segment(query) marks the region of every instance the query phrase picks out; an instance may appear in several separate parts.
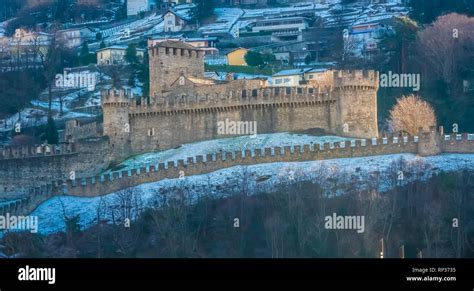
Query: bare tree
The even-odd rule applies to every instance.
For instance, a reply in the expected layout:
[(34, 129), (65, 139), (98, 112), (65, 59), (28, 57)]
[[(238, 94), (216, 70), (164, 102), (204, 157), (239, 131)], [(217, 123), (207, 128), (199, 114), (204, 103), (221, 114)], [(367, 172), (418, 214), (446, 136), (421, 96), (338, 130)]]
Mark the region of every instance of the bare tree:
[(423, 130), (428, 131), (430, 127), (436, 125), (436, 119), (434, 111), (430, 104), (420, 98), (420, 97), (413, 95), (405, 96), (397, 100), (397, 102), (391, 110), (388, 123), (393, 132), (405, 132), (412, 135), (418, 134), (419, 128), (423, 128)]
[(460, 88), (460, 83), (463, 79), (459, 77), (463, 72), (472, 68), (472, 61), (474, 58), (474, 18), (453, 13), (439, 17), (432, 25), (419, 32), (416, 44), (417, 54), (417, 59), (424, 73), (425, 79), (435, 82), (442, 80), (447, 84), (452, 93), (456, 93), (456, 88)]

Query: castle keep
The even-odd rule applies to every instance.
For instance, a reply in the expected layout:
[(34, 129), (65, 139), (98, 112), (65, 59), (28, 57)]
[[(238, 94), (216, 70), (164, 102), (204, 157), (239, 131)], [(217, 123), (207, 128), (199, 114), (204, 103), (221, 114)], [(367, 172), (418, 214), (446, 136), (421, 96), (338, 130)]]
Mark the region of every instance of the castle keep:
[(322, 86), (303, 85), (298, 87), (271, 87), (262, 79), (217, 81), (204, 78), (203, 51), (184, 43), (173, 41), (164, 41), (149, 49), (150, 69), (150, 99), (137, 100), (128, 90), (109, 90), (102, 92), (102, 104), (104, 116), (104, 134), (110, 138), (111, 160), (121, 160), (133, 154), (172, 148), (185, 143), (224, 137), (218, 135), (218, 122), (226, 120), (257, 122), (257, 133), (267, 133), (304, 130), (317, 128), (336, 135), (365, 138), (378, 137), (377, 110), (378, 72), (373, 71), (331, 71), (327, 82)]

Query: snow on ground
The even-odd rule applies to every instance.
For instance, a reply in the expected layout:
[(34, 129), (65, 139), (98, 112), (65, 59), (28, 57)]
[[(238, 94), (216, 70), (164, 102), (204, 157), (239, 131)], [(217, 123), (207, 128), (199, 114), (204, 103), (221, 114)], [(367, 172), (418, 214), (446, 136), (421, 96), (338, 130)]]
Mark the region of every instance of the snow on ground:
[[(85, 109), (89, 107), (100, 105), (100, 92), (91, 93), (86, 89), (79, 89), (62, 96), (63, 104), (63, 115), (60, 117), (60, 103), (59, 98), (52, 99), (53, 118), (56, 120), (64, 120), (76, 118), (84, 118), (93, 117), (93, 114), (81, 112), (79, 109)], [(17, 113), (4, 120), (0, 120), (0, 132), (7, 132), (13, 130), (16, 123), (20, 121), (22, 128), (40, 126), (47, 123), (47, 113), (49, 106), (49, 101), (33, 100), (29, 102), (32, 107), (24, 108), (21, 113)], [(78, 108), (80, 107), (73, 108), (73, 104), (80, 98), (86, 94), (90, 94), (92, 95), (86, 102), (84, 107)]]
[[(200, 31), (205, 34), (210, 32), (219, 33), (224, 33), (233, 31), (233, 30), (239, 31), (237, 30), (240, 28), (235, 24), (244, 13), (242, 9), (238, 8), (216, 8), (214, 11), (216, 16), (216, 20), (214, 23), (206, 24), (199, 28), (199, 32)], [(234, 31), (234, 36), (236, 32)]]
[[(77, 100), (80, 96), (85, 94), (88, 92), (87, 89), (81, 89), (70, 93), (63, 96), (62, 95), (63, 106), (63, 110), (64, 112), (68, 112), (72, 109), (70, 109), (71, 104)], [(30, 102), (33, 106), (48, 109), (49, 105), (49, 101), (44, 101), (34, 100)], [(52, 109), (56, 111), (60, 111), (60, 102), (59, 98), (55, 98), (52, 102)]]
[[(8, 132), (13, 130), (15, 126), (18, 122), (21, 124), (21, 128), (34, 127), (43, 125), (47, 124), (47, 110), (38, 109), (32, 108), (26, 108), (19, 114), (15, 114), (11, 116), (5, 120), (0, 120), (0, 132)], [(59, 112), (55, 112), (53, 115), (54, 121), (82, 118), (87, 118), (94, 117), (94, 114), (78, 112), (69, 111), (60, 116)]]
[[(339, 186), (357, 185), (360, 189), (373, 189), (377, 187), (382, 191), (388, 190), (396, 185), (390, 177), (394, 174), (390, 166), (403, 158), (407, 164), (403, 170), (406, 174), (406, 183), (417, 178), (426, 179), (441, 171), (449, 172), (464, 169), (474, 170), (474, 154), (448, 154), (422, 158), (412, 154), (390, 155), (305, 162), (262, 164), (245, 167), (239, 166), (220, 170), (209, 174), (192, 176), (182, 179), (165, 180), (158, 182), (141, 185), (133, 188), (133, 192), (144, 207), (159, 207), (163, 205), (164, 198), (172, 199), (174, 194), (184, 194), (188, 203), (195, 203), (200, 197), (207, 196), (215, 198), (221, 198), (242, 193), (242, 189), (248, 189), (247, 195), (264, 192), (269, 193), (277, 191), (283, 186), (298, 181), (308, 181), (317, 182), (329, 192), (335, 177)], [(100, 220), (110, 220), (112, 210), (115, 218), (120, 217), (119, 193), (114, 193), (102, 197), (84, 198), (65, 196), (51, 198), (36, 209), (32, 214), (39, 217), (39, 232), (43, 234), (55, 233), (64, 230), (63, 209), (67, 216), (79, 215), (81, 228), (85, 228), (97, 222), (97, 213), (101, 213)], [(373, 184), (378, 178), (381, 184)], [(243, 180), (248, 181), (245, 187)]]
[(147, 165), (183, 159), (200, 155), (213, 154), (219, 152), (231, 152), (258, 148), (263, 149), (267, 147), (288, 146), (295, 145), (331, 143), (344, 141), (350, 139), (336, 136), (314, 136), (303, 134), (281, 133), (276, 133), (272, 134), (259, 134), (255, 137), (247, 136), (243, 136), (213, 140), (198, 142), (184, 145), (179, 148), (162, 151), (143, 154), (131, 158), (115, 167), (121, 171), (135, 168), (144, 167)]
[(253, 9), (244, 9), (245, 14), (244, 17), (247, 18), (275, 17), (283, 13), (290, 13), (294, 12), (297, 13), (302, 11), (300, 10), (308, 10), (325, 9), (329, 9), (329, 5), (317, 4), (309, 2), (303, 2), (305, 3), (296, 4), (286, 7), (271, 8)]

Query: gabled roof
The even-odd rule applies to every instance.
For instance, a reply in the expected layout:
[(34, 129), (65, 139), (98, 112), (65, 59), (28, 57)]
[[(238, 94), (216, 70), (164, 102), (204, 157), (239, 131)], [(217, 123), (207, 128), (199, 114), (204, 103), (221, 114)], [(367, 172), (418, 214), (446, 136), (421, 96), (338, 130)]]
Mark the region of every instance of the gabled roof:
[(107, 50), (126, 50), (127, 48), (127, 46), (121, 45), (113, 45), (111, 46), (100, 49), (99, 48), (96, 52)]
[(173, 9), (169, 9), (168, 11), (163, 14), (163, 16), (169, 13), (171, 13), (175, 15), (177, 17), (183, 20), (187, 21), (191, 21), (193, 19), (185, 15), (183, 15), (177, 12), (172, 10)]

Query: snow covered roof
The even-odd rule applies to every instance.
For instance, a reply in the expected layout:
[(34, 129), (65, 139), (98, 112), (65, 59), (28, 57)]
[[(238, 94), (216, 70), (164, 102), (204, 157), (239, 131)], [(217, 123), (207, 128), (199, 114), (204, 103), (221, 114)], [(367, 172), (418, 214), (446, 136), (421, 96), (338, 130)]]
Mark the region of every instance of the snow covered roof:
[(318, 73), (325, 72), (329, 69), (323, 68), (313, 68), (308, 71), (310, 73)]
[(173, 14), (177, 17), (183, 20), (188, 21), (192, 20), (192, 18), (187, 15), (185, 15), (185, 14), (178, 11), (174, 11), (170, 9), (171, 10), (169, 10), (165, 13), (162, 15), (164, 16), (169, 13)]
[(304, 68), (300, 69), (294, 69), (284, 70), (277, 73), (272, 76), (276, 77), (281, 76), (285, 76), (300, 75), (308, 72), (312, 70), (312, 68)]
[(107, 50), (126, 50), (127, 48), (127, 46), (123, 45), (113, 45), (105, 48), (99, 49), (98, 48), (97, 52)]

